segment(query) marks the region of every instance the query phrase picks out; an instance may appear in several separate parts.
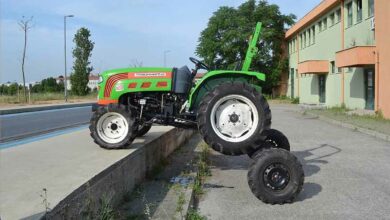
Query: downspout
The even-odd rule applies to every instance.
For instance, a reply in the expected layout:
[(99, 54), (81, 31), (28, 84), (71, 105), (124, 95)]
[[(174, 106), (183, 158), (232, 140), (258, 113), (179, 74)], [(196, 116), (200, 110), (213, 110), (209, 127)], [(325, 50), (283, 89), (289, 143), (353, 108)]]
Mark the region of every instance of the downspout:
[(379, 52), (377, 49), (375, 52), (375, 94), (374, 92), (375, 100), (375, 107), (374, 109), (376, 113), (379, 109)]
[[(344, 17), (344, 0), (341, 0), (341, 22), (340, 20), (341, 24), (341, 50), (344, 50), (345, 44), (345, 40), (344, 31), (345, 31), (344, 24), (345, 26)], [(345, 75), (344, 68), (342, 68), (341, 73), (341, 105), (345, 105)]]
[(299, 35), (297, 32), (297, 38), (296, 36), (297, 44), (296, 43), (297, 51), (297, 69), (296, 74), (298, 81), (298, 88), (297, 97), (300, 98), (300, 79), (299, 75), (300, 76), (298, 67), (299, 65), (299, 39), (300, 41), (299, 36)]

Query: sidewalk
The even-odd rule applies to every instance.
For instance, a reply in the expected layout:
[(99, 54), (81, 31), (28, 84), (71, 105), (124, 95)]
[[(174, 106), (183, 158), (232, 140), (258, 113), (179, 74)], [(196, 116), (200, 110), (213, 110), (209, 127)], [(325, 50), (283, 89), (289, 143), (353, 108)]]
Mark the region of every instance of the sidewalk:
[[(48, 204), (48, 208), (52, 208), (68, 195), (83, 184), (108, 167), (159, 137), (163, 134), (173, 129), (172, 127), (155, 126), (144, 138), (137, 138), (130, 149), (114, 150), (106, 150), (101, 148), (94, 143), (90, 137), (88, 129), (65, 134), (15, 147), (5, 149), (0, 151), (0, 178), (1, 182), (0, 193), (0, 211), (2, 220), (26, 218), (37, 219), (41, 217), (45, 212), (45, 205), (44, 200), (47, 199)], [(44, 195), (43, 189), (47, 189), (47, 196)]]

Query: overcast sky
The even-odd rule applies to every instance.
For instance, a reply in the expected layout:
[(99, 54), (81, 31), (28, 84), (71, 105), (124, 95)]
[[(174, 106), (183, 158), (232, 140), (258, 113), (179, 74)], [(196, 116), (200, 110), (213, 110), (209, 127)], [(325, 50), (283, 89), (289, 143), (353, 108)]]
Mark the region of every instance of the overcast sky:
[[(69, 18), (67, 24), (67, 49), (68, 73), (71, 72), (73, 61), (71, 52), (74, 45), (72, 41), (75, 32), (82, 27), (87, 27), (91, 32), (95, 47), (92, 53), (91, 61), (94, 68), (94, 73), (114, 68), (128, 67), (136, 60), (143, 63), (143, 66), (163, 66), (163, 51), (170, 50), (167, 54), (167, 66), (193, 65), (188, 61), (188, 57), (193, 56), (200, 32), (206, 27), (209, 17), (221, 6), (238, 6), (245, 0), (117, 0), (113, 1), (101, 0), (68, 0), (64, 1), (54, 0), (0, 0), (0, 82), (14, 81), (21, 82), (21, 59), (23, 48), (23, 34), (17, 23), (23, 16), (33, 16), (34, 27), (29, 31), (26, 64), (26, 82), (39, 81), (44, 78), (51, 76), (55, 77), (64, 73), (64, 50), (63, 15), (74, 14), (75, 18)], [(294, 13), (299, 19), (320, 2), (320, 0), (269, 0), (269, 2), (279, 5), (282, 12), (286, 14)]]

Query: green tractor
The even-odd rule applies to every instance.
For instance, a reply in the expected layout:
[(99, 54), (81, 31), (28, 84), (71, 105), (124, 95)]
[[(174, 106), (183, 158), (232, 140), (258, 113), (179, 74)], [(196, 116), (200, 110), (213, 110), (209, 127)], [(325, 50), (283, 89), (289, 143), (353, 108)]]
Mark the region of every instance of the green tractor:
[[(303, 173), (302, 168), (294, 156), (288, 152), (290, 147), (287, 138), (276, 130), (270, 129), (271, 123), (271, 112), (268, 104), (261, 92), (261, 84), (265, 79), (265, 74), (249, 71), (252, 59), (257, 52), (257, 46), (262, 24), (258, 23), (251, 38), (244, 62), (241, 70), (215, 70), (209, 71), (209, 67), (203, 62), (191, 57), (190, 61), (194, 63), (195, 67), (192, 71), (186, 66), (179, 68), (132, 68), (118, 69), (106, 71), (100, 75), (98, 102), (92, 108), (94, 113), (91, 119), (90, 130), (92, 138), (100, 146), (107, 149), (117, 149), (127, 147), (137, 137), (145, 135), (154, 124), (166, 125), (184, 128), (198, 129), (205, 142), (215, 150), (227, 155), (237, 155), (246, 154), (255, 159), (251, 170), (248, 174), (248, 182), (255, 195), (263, 201), (273, 203), (282, 203), (292, 200), (301, 190), (303, 182)], [(200, 68), (208, 71), (201, 79), (195, 82), (195, 76)], [(258, 177), (265, 181), (257, 181)], [(264, 161), (268, 161), (265, 167)]]

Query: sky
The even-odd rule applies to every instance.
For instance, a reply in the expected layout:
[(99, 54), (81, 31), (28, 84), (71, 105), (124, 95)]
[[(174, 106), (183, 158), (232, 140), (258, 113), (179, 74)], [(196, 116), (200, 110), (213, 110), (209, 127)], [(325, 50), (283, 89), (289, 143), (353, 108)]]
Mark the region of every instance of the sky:
[[(33, 16), (33, 27), (28, 33), (27, 53), (25, 66), (26, 82), (34, 82), (49, 77), (56, 77), (64, 74), (64, 29), (63, 16), (71, 14), (75, 17), (67, 19), (67, 73), (72, 72), (73, 58), (71, 54), (74, 44), (72, 40), (77, 30), (82, 27), (88, 28), (91, 32), (91, 40), (96, 43), (92, 52), (91, 63), (94, 69), (92, 73), (98, 73), (107, 69), (122, 68), (141, 62), (143, 66), (164, 66), (164, 51), (170, 51), (165, 54), (167, 67), (193, 66), (188, 58), (194, 55), (200, 32), (207, 27), (207, 23), (213, 12), (222, 6), (228, 6), (237, 7), (246, 0), (117, 0), (113, 1), (101, 0), (68, 0), (64, 1), (56, 0), (0, 0), (0, 83), (22, 81), (21, 66), (24, 38), (23, 33), (18, 25), (18, 21), (24, 16), (29, 17)], [(281, 12), (285, 14), (295, 13), (299, 20), (322, 0), (270, 0), (267, 2), (279, 5)]]

